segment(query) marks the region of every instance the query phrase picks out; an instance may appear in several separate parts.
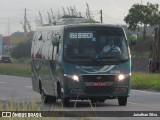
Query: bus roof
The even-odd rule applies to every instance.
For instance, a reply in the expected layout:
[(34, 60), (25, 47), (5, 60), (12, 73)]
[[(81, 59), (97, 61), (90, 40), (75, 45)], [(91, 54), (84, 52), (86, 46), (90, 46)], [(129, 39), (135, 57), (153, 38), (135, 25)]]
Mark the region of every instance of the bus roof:
[(103, 27), (116, 28), (122, 28), (122, 26), (118, 25), (111, 24), (97, 23), (81, 23), (79, 24), (72, 24), (64, 26), (66, 27)]
[(44, 31), (49, 30), (62, 29), (63, 30), (65, 28), (70, 28), (74, 27), (72, 28), (79, 27), (88, 27), (86, 26), (91, 27), (104, 27), (113, 28), (117, 29), (115, 28), (119, 29), (117, 28), (122, 29), (122, 26), (118, 25), (109, 24), (99, 23), (77, 23), (79, 24), (74, 24), (60, 25), (46, 26), (41, 27), (36, 29), (35, 31)]

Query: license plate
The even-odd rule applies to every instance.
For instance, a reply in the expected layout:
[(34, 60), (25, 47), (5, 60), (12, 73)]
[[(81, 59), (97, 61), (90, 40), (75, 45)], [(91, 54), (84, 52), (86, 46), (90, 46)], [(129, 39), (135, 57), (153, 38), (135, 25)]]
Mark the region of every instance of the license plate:
[(95, 82), (94, 81), (93, 86), (106, 86), (106, 82)]

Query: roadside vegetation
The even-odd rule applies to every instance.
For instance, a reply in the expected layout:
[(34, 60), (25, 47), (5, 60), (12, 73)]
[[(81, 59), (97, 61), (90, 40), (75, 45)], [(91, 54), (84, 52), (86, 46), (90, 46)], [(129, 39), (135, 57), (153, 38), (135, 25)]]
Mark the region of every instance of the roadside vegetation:
[[(17, 100), (13, 97), (10, 101), (6, 102), (0, 102), (0, 111), (4, 112), (7, 111), (12, 112), (12, 118), (10, 117), (3, 117), (3, 120), (47, 120), (61, 120), (65, 118), (65, 112), (64, 114), (63, 112), (57, 113), (58, 110), (59, 111), (64, 111), (64, 107), (62, 103), (58, 103), (44, 104), (41, 102), (36, 102), (37, 100), (33, 97), (31, 102), (22, 102), (20, 103), (15, 101)], [(96, 104), (92, 105), (92, 104), (93, 103), (89, 102), (91, 109), (92, 113), (93, 112), (93, 116), (95, 116), (95, 112), (94, 111), (96, 111)], [(39, 113), (39, 112), (42, 114), (34, 115), (37, 117), (28, 117), (28, 114), (22, 114), (21, 113)], [(87, 113), (78, 118), (76, 119), (84, 120), (88, 120), (88, 118), (86, 118), (87, 114)], [(71, 112), (71, 116), (70, 114), (66, 114), (66, 115), (70, 116), (70, 119), (75, 119), (76, 116), (80, 114), (72, 114)], [(44, 117), (43, 111), (47, 111), (48, 107), (51, 113), (47, 114), (48, 117)], [(70, 107), (76, 108), (77, 101), (73, 102), (75, 103)], [(17, 111), (20, 114), (16, 114)], [(56, 111), (56, 112), (55, 114), (54, 111)], [(38, 117), (41, 116), (43, 117)], [(60, 117), (55, 117), (58, 116)], [(73, 115), (73, 118), (72, 117)]]
[(15, 64), (23, 64), (27, 65), (28, 64), (29, 65), (30, 64), (30, 60), (32, 60), (28, 57), (23, 57), (16, 59), (17, 58), (12, 58), (12, 62)]
[(8, 64), (0, 63), (0, 74), (8, 75), (19, 76), (30, 77), (31, 75), (31, 66), (28, 64)]
[(152, 39), (153, 38), (149, 37), (144, 41), (144, 40), (137, 39), (137, 44), (135, 45), (130, 45), (130, 47), (132, 58), (148, 58), (148, 60), (151, 56), (151, 51)]
[(128, 15), (124, 17), (124, 21), (128, 24), (128, 29), (132, 30), (133, 31), (140, 30), (140, 26), (143, 26), (144, 30), (143, 31), (143, 40), (147, 39), (146, 38), (146, 34), (147, 26), (152, 26), (159, 25), (160, 21), (160, 16), (159, 5), (157, 4), (153, 4), (148, 2), (147, 5), (145, 5), (137, 3), (138, 4), (133, 4), (131, 8), (130, 7)]
[(11, 56), (14, 58), (18, 59), (26, 57), (30, 57), (31, 49), (31, 43), (28, 39), (27, 41), (20, 42), (15, 48), (14, 47), (11, 53)]
[[(22, 112), (25, 111), (34, 111), (33, 113), (37, 111), (42, 111), (43, 105), (41, 104), (39, 104), (34, 101), (33, 101), (30, 103), (21, 103), (15, 102), (12, 100), (7, 103), (0, 103), (0, 111), (11, 111), (15, 112), (17, 111), (22, 111)], [(3, 117), (3, 120), (32, 120), (30, 119), (35, 120), (44, 120), (47, 118), (43, 117), (42, 118), (38, 117), (23, 117), (24, 116), (21, 114), (20, 116), (20, 114), (19, 114), (19, 116), (19, 117), (15, 116), (18, 115), (18, 114), (12, 114), (12, 117)], [(52, 118), (48, 118), (48, 120), (54, 119)], [(22, 115), (22, 117), (21, 117), (21, 115)]]
[(151, 90), (160, 91), (160, 77), (159, 77), (160, 75), (158, 74), (153, 74), (147, 73), (137, 72), (139, 73), (134, 73), (132, 74), (132, 78), (131, 83), (132, 89)]
[[(36, 104), (35, 102), (30, 104), (22, 103), (18, 103), (11, 101), (7, 103), (0, 103), (0, 111), (39, 111), (37, 110), (41, 111), (41, 106)], [(18, 119), (18, 117), (12, 118), (4, 118), (3, 116), (3, 120), (18, 120), (22, 119), (25, 120), (29, 120), (29, 118), (23, 118), (19, 117)], [(38, 119), (42, 120), (39, 118), (31, 118), (34, 120), (40, 120)]]

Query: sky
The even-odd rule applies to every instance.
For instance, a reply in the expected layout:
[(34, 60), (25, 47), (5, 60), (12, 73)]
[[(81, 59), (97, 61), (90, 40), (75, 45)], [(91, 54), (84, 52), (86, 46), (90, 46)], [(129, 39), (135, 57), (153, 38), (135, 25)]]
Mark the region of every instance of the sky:
[(71, 6), (75, 6), (77, 11), (81, 12), (83, 16), (84, 15), (86, 11), (86, 4), (87, 2), (90, 8), (91, 14), (95, 20), (100, 21), (100, 10), (104, 11), (103, 12), (103, 22), (109, 24), (125, 24), (124, 20), (123, 20), (126, 15), (128, 14), (128, 10), (132, 7), (132, 5), (137, 3), (141, 4), (146, 4), (147, 2), (156, 3), (160, 5), (160, 0), (0, 0), (0, 34), (4, 35), (5, 36), (12, 34), (14, 32), (19, 31), (23, 31), (23, 28), (21, 22), (25, 21), (24, 20), (24, 10), (26, 7), (27, 11), (27, 18), (31, 25), (33, 31), (36, 27), (35, 22), (35, 18), (38, 17), (38, 9), (41, 13), (44, 21), (46, 21), (47, 17), (47, 12), (50, 12), (51, 7), (55, 15), (58, 10), (63, 14), (62, 7), (67, 11), (67, 7)]

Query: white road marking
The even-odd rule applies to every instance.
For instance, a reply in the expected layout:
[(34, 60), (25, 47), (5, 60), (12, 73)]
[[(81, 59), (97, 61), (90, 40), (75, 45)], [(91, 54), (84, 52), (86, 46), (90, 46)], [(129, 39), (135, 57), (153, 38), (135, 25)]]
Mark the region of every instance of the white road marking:
[(141, 104), (141, 103), (129, 102), (126, 103), (137, 104)]
[(7, 82), (5, 82), (0, 82), (0, 84), (3, 84)]
[(139, 90), (131, 90), (133, 91), (142, 92), (150, 94), (160, 94), (160, 93), (156, 92), (152, 92)]
[(24, 87), (32, 88), (32, 86), (26, 86)]

